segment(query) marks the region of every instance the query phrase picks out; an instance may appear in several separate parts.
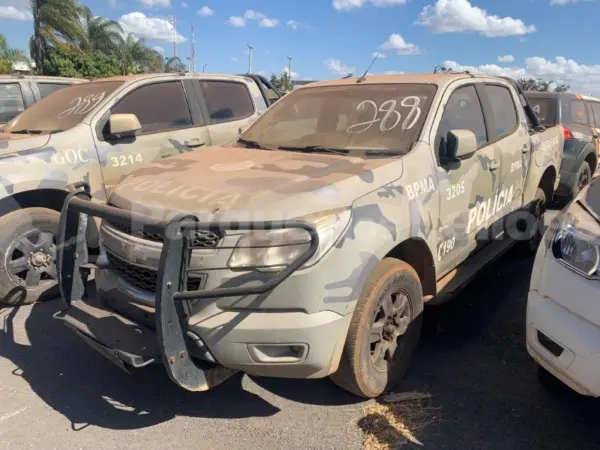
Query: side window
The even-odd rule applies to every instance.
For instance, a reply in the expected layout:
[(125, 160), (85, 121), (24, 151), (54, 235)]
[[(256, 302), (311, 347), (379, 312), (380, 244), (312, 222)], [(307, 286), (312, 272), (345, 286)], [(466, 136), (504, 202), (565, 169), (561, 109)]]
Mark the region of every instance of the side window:
[(595, 126), (596, 128), (600, 128), (600, 103), (596, 102), (590, 102), (589, 104), (592, 110), (594, 116), (595, 122)]
[(183, 86), (179, 81), (157, 83), (143, 86), (126, 95), (117, 105), (112, 108), (111, 114), (135, 114), (142, 125), (142, 134), (189, 127), (194, 126)]
[(215, 124), (243, 119), (249, 117), (254, 114), (254, 105), (250, 94), (247, 88), (244, 84), (236, 82), (220, 81), (199, 81), (208, 108), (209, 124)]
[(450, 97), (443, 114), (440, 134), (438, 134), (440, 157), (446, 156), (446, 139), (449, 131), (458, 129), (471, 130), (475, 135), (480, 148), (488, 142), (488, 138), (482, 109), (478, 95), (474, 86), (465, 86), (454, 91)]
[(572, 123), (581, 125), (590, 126), (591, 124), (585, 102), (582, 100), (571, 100), (573, 101), (567, 102), (569, 111), (564, 116)]
[(485, 85), (486, 91), (491, 104), (492, 113), (493, 115), (496, 138), (500, 139), (514, 132), (518, 127), (518, 117), (513, 98), (509, 89), (503, 86), (491, 85)]
[(10, 121), (19, 114), (25, 110), (25, 107), (20, 87), (18, 83), (8, 83), (4, 84), (0, 84), (0, 123), (6, 123)]
[(47, 83), (38, 83), (38, 85), (40, 92), (42, 98), (44, 98), (50, 94), (55, 91), (66, 87), (70, 85), (69, 84)]

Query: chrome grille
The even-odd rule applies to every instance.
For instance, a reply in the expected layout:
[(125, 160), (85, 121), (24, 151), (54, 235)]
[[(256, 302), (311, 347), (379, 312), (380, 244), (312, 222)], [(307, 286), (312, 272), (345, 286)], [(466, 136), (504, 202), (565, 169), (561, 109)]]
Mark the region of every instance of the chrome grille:
[[(158, 271), (151, 269), (133, 265), (112, 254), (107, 252), (108, 261), (110, 264), (112, 269), (118, 272), (119, 276), (134, 286), (145, 291), (155, 292), (157, 283)], [(187, 287), (187, 291), (199, 290), (201, 289), (203, 278), (188, 278)]]
[[(194, 236), (192, 243), (192, 248), (196, 249), (207, 248), (216, 248), (218, 245), (222, 237), (217, 233), (205, 230), (196, 230)], [(136, 237), (155, 242), (164, 242), (164, 236), (157, 233), (149, 232), (138, 228), (134, 229), (129, 225), (125, 225), (117, 223), (108, 222), (109, 226), (123, 233)]]

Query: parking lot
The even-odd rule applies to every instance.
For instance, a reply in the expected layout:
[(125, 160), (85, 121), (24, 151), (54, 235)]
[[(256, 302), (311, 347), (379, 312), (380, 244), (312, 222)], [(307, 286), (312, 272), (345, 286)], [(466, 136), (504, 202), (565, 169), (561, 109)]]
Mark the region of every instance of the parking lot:
[[(170, 382), (161, 367), (150, 368), (130, 377), (95, 353), (51, 316), (60, 306), (56, 300), (34, 306), (0, 311), (0, 441), (4, 448), (192, 448), (196, 449), (229, 448), (362, 448), (364, 437), (361, 427), (370, 432), (363, 419), (366, 403), (358, 401), (326, 380), (304, 381), (253, 378), (239, 375), (211, 392), (193, 394), (180, 389)], [(490, 266), (455, 301), (428, 314), (420, 350), (406, 380), (396, 391), (430, 392), (428, 425), (415, 434), (426, 448), (460, 449), (471, 448), (600, 448), (600, 430), (596, 425), (600, 404), (595, 400), (580, 397), (568, 391), (549, 394), (539, 386), (533, 365), (525, 350), (524, 322), (526, 298), (532, 261), (519, 259), (511, 252)], [(371, 436), (371, 442), (385, 443), (385, 436)]]

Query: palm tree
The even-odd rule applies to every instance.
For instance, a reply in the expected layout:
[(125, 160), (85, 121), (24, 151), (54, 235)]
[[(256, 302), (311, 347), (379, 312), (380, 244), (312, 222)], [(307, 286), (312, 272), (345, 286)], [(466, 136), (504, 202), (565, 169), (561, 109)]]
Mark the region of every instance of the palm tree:
[(0, 73), (10, 73), (13, 69), (13, 64), (17, 62), (24, 62), (28, 64), (30, 63), (26, 56), (25, 53), (18, 49), (14, 49), (9, 47), (6, 39), (4, 35), (0, 34)]
[(30, 41), (30, 50), (31, 56), (38, 70), (42, 70), (48, 47), (59, 45), (63, 43), (71, 46), (78, 43), (87, 41), (86, 33), (80, 19), (81, 9), (78, 0), (30, 0), (33, 17), (34, 27), (34, 33)]
[(86, 39), (80, 45), (82, 50), (87, 51), (91, 50), (98, 51), (109, 54), (115, 53), (123, 42), (123, 30), (121, 26), (117, 21), (104, 18), (105, 17), (94, 16), (90, 8), (86, 6), (81, 6), (81, 13), (83, 25), (86, 32)]
[(133, 35), (129, 34), (124, 41), (120, 44), (119, 51), (119, 55), (121, 62), (121, 74), (127, 74), (145, 72), (160, 72), (164, 70), (164, 64), (161, 55), (157, 51), (146, 46), (144, 39), (136, 39)]

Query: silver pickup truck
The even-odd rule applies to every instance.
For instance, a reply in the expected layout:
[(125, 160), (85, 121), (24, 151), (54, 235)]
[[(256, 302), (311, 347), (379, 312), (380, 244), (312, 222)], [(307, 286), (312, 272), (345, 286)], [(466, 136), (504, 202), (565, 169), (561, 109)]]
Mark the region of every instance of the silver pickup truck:
[[(260, 376), (300, 378), (331, 377), (339, 386), (362, 397), (376, 397), (402, 378), (418, 341), (425, 307), (445, 302), (478, 273), (481, 268), (517, 243), (524, 252), (531, 252), (539, 244), (539, 219), (557, 186), (564, 132), (560, 126), (544, 129), (515, 83), (508, 79), (467, 74), (374, 76), (319, 82), (294, 90), (271, 107), (232, 144), (174, 157), (137, 170), (117, 185), (105, 206), (92, 202), (88, 188), (70, 194), (61, 215), (60, 285), (66, 309), (56, 315), (101, 353), (127, 371), (161, 362), (175, 383), (194, 392), (209, 389), (237, 370)], [(100, 255), (92, 261), (85, 254), (88, 218), (103, 218), (99, 231)], [(86, 297), (83, 270), (95, 270), (97, 297)]]

